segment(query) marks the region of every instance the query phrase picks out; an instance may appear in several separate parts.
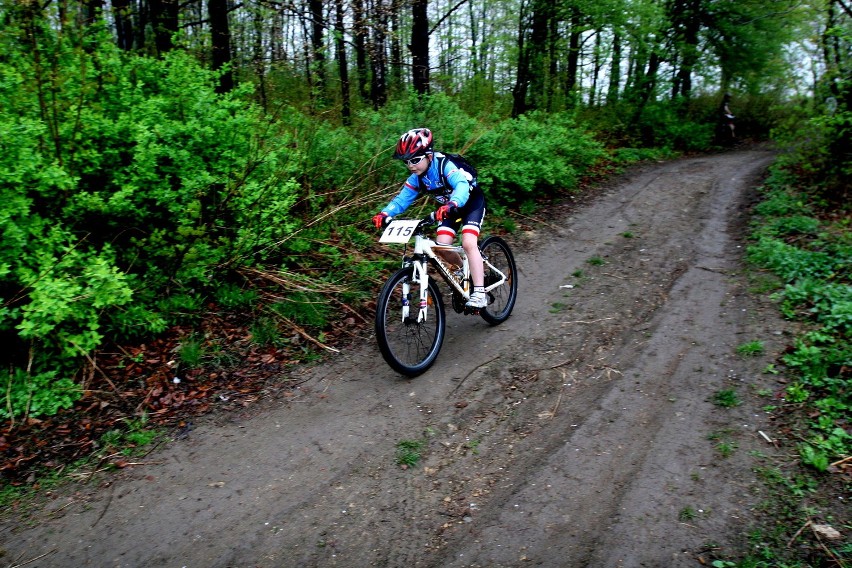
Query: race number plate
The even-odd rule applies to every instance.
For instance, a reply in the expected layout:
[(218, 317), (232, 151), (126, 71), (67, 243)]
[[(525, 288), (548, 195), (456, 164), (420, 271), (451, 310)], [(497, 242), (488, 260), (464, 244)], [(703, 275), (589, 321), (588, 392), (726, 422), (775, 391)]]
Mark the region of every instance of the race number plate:
[(385, 243), (405, 243), (409, 242), (413, 235), (416, 228), (420, 221), (416, 220), (392, 220), (388, 225), (380, 238), (380, 242)]

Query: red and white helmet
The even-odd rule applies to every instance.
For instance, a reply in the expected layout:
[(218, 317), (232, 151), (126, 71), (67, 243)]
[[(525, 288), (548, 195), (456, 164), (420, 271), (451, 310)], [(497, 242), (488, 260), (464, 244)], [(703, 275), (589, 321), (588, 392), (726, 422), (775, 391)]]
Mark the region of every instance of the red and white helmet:
[(393, 157), (397, 159), (407, 160), (426, 153), (432, 152), (433, 137), (431, 131), (426, 128), (416, 128), (409, 131), (402, 135), (397, 143)]

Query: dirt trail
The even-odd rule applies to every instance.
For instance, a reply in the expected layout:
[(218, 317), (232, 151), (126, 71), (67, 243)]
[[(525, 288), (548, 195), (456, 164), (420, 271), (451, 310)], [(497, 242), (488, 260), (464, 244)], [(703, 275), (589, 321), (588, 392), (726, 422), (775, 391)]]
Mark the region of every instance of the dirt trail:
[[(371, 337), (318, 367), (300, 372), (301, 387), (294, 393), (250, 410), (250, 414), (219, 416), (146, 458), (147, 465), (133, 468), (93, 489), (81, 486), (57, 496), (33, 516), (34, 526), (8, 520), (0, 528), (4, 565), (40, 557), (28, 567), (308, 567), (695, 566), (742, 543), (759, 488), (749, 468), (749, 449), (771, 450), (757, 433), (769, 428), (754, 393), (767, 378), (759, 372), (773, 356), (783, 327), (744, 292), (741, 239), (745, 204), (773, 156), (769, 151), (748, 150), (658, 164), (628, 174), (587, 205), (563, 207), (534, 231), (510, 238), (521, 273), (519, 299), (512, 317), (500, 327), (450, 313), (445, 347), (431, 371), (413, 380), (401, 378), (385, 366)], [(421, 464), (405, 471), (395, 464), (395, 445), (402, 440), (426, 440)], [(769, 343), (766, 357), (742, 359), (735, 347), (756, 338)], [(735, 389), (746, 404), (725, 410), (711, 400), (722, 389)], [(715, 446), (725, 442), (734, 452), (724, 458)]]

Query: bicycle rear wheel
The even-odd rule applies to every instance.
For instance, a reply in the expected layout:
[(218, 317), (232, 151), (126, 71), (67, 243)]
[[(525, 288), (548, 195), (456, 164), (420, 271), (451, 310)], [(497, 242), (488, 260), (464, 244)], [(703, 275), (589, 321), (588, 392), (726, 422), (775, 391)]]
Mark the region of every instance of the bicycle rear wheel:
[[(434, 363), (441, 348), (446, 328), (445, 311), (441, 295), (435, 281), (429, 279), (427, 296), (428, 314), (426, 321), (418, 322), (420, 294), (420, 284), (413, 280), (413, 269), (403, 268), (397, 272), (387, 281), (378, 297), (376, 311), (375, 328), (378, 344), (383, 357), (388, 364), (399, 373), (412, 377), (423, 373)], [(403, 305), (409, 306), (409, 315), (403, 319)], [(409, 285), (408, 293), (404, 294), (403, 285)]]
[[(492, 265), (506, 276), (506, 282), (487, 293), (488, 297), (488, 305), (479, 311), (481, 316), (486, 322), (492, 325), (500, 324), (510, 316), (516, 300), (518, 281), (516, 264), (509, 245), (500, 237), (492, 236), (485, 239), (480, 246), (483, 258), (488, 260)], [(496, 282), (500, 281), (500, 276), (486, 264), (484, 281), (486, 288)]]

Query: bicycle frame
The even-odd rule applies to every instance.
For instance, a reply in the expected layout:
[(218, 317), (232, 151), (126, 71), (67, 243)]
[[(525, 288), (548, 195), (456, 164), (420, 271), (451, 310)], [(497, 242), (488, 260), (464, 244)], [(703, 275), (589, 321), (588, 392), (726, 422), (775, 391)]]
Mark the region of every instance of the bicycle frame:
[[(462, 246), (440, 244), (424, 235), (425, 229), (435, 223), (430, 217), (420, 220), (394, 220), (389, 223), (380, 239), (382, 243), (394, 242), (407, 244), (414, 236), (414, 249), (411, 257), (404, 257), (403, 266), (413, 266), (413, 280), (420, 285), (420, 296), (418, 308), (417, 323), (426, 321), (428, 313), (428, 265), (432, 264), (450, 287), (467, 301), (470, 297), (470, 274), (468, 258)], [(463, 260), (463, 275), (461, 283), (435, 251), (456, 252)], [(507, 279), (506, 275), (490, 263), (487, 258), (483, 257), (483, 263), (495, 274), (499, 274), (499, 279), (484, 288), (486, 293), (504, 284)], [(402, 318), (405, 322), (410, 316), (411, 306), (407, 304), (407, 300), (403, 300)], [(410, 288), (409, 283), (403, 283), (403, 297), (407, 298)]]
[[(477, 315), (490, 325), (499, 325), (510, 317), (518, 292), (518, 269), (509, 245), (500, 236), (487, 236), (478, 244), (483, 258), (484, 286), (487, 292), (485, 306), (479, 309), (467, 306), (473, 288), (470, 276), (470, 265), (463, 248), (452, 244), (439, 244), (431, 238), (431, 229), (436, 223), (432, 218), (421, 219), (394, 219), (387, 226), (380, 239), (380, 243), (397, 243), (405, 245), (401, 267), (390, 275), (377, 296), (375, 327), (378, 346), (384, 360), (397, 372), (412, 377), (423, 373), (434, 363), (440, 352), (446, 332), (446, 313), (449, 306), (458, 314)], [(446, 301), (437, 282), (442, 278), (450, 288), (451, 301)], [(435, 271), (430, 281), (430, 264)]]

